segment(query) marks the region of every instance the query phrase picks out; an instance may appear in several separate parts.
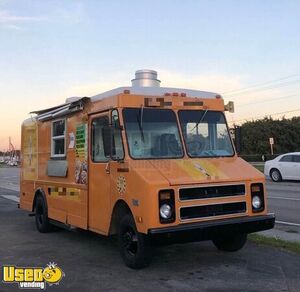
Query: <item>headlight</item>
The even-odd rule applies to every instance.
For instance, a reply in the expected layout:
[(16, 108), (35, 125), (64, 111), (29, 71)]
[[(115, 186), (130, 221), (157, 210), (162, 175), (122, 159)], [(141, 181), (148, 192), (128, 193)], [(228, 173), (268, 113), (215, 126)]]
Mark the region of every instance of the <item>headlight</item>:
[(252, 201), (252, 205), (254, 209), (260, 209), (262, 204), (261, 200), (259, 196), (253, 196)]
[(175, 210), (175, 197), (174, 190), (170, 189), (171, 190), (161, 190), (159, 193), (159, 210), (159, 219), (161, 224), (166, 224), (174, 222), (176, 217)]
[(171, 205), (165, 204), (163, 204), (160, 208), (160, 216), (164, 219), (168, 219), (170, 218), (172, 214), (172, 210), (170, 206)]
[(264, 211), (265, 207), (264, 196), (264, 187), (262, 183), (253, 183), (255, 184), (251, 184), (251, 188), (252, 208), (252, 212), (255, 213)]

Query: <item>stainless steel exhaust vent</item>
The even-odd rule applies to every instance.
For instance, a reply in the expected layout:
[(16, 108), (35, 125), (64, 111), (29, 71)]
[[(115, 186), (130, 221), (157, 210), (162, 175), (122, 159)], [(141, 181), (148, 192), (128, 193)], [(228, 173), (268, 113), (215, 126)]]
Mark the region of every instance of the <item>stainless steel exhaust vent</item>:
[(157, 72), (153, 70), (143, 69), (144, 70), (139, 70), (135, 72), (135, 79), (133, 79), (131, 80), (133, 88), (134, 87), (160, 87), (160, 83), (161, 81), (157, 79)]

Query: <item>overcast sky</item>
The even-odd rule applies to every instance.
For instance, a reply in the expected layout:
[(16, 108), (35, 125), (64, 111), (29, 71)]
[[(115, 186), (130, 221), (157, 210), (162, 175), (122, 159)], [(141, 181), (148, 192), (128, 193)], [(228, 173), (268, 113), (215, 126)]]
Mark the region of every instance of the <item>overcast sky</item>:
[[(275, 113), (284, 112), (300, 109), (300, 56), (300, 1), (253, 1), (213, 1), (189, 0), (181, 1), (171, 0), (149, 1), (143, 0), (111, 1), (76, 1), (0, 0), (0, 151), (8, 148), (8, 137), (12, 136), (12, 141), (18, 148), (20, 144), (20, 127), (22, 120), (26, 119), (30, 111), (62, 103), (70, 96), (89, 96), (120, 86), (129, 85), (136, 69), (147, 68), (157, 70), (163, 86), (186, 87), (223, 93), (226, 100), (234, 100), (236, 104), (236, 113), (227, 117), (231, 123)], [(288, 76), (292, 77), (268, 84), (271, 88), (259, 91), (251, 86)], [(237, 94), (228, 91), (251, 87), (253, 91)], [(300, 111), (285, 114), (286, 116), (299, 115)]]

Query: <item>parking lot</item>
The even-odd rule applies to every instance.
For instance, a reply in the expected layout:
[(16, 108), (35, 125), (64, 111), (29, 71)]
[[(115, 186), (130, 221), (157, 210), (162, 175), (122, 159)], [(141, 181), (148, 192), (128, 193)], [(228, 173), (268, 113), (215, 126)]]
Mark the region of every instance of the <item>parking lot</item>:
[[(3, 179), (5, 171), (1, 168), (0, 179), (0, 254), (1, 264), (8, 264), (20, 266), (46, 266), (50, 261), (58, 264), (66, 275), (58, 286), (47, 287), (47, 290), (60, 291), (299, 291), (300, 283), (300, 256), (295, 254), (264, 246), (259, 246), (249, 241), (244, 249), (236, 253), (224, 253), (216, 250), (214, 246), (209, 242), (192, 243), (183, 245), (175, 245), (156, 248), (151, 266), (143, 270), (135, 271), (124, 266), (118, 253), (116, 240), (107, 238), (88, 232), (59, 230), (46, 234), (41, 234), (36, 231), (33, 217), (29, 217), (27, 213), (17, 208), (17, 203), (8, 198), (18, 196), (18, 192), (13, 189), (18, 180), (18, 169), (9, 170), (9, 174), (12, 178), (10, 185), (8, 179)], [(16, 284), (8, 284), (0, 283), (0, 291), (20, 291)], [(285, 220), (298, 220), (298, 217), (281, 218)], [(277, 208), (275, 204), (270, 200), (270, 208)]]

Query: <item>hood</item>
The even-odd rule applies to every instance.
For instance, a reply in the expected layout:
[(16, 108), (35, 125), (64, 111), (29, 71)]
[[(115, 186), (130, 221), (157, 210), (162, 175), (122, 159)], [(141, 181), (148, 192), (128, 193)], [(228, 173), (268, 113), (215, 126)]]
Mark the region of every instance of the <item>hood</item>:
[(157, 160), (148, 160), (153, 166), (163, 177), (169, 181), (170, 185), (180, 185), (208, 183), (214, 181), (214, 182), (243, 181), (258, 179), (264, 179), (264, 175), (244, 160), (238, 157), (231, 157), (227, 158), (221, 157), (223, 158), (210, 158), (188, 159), (179, 159)]

